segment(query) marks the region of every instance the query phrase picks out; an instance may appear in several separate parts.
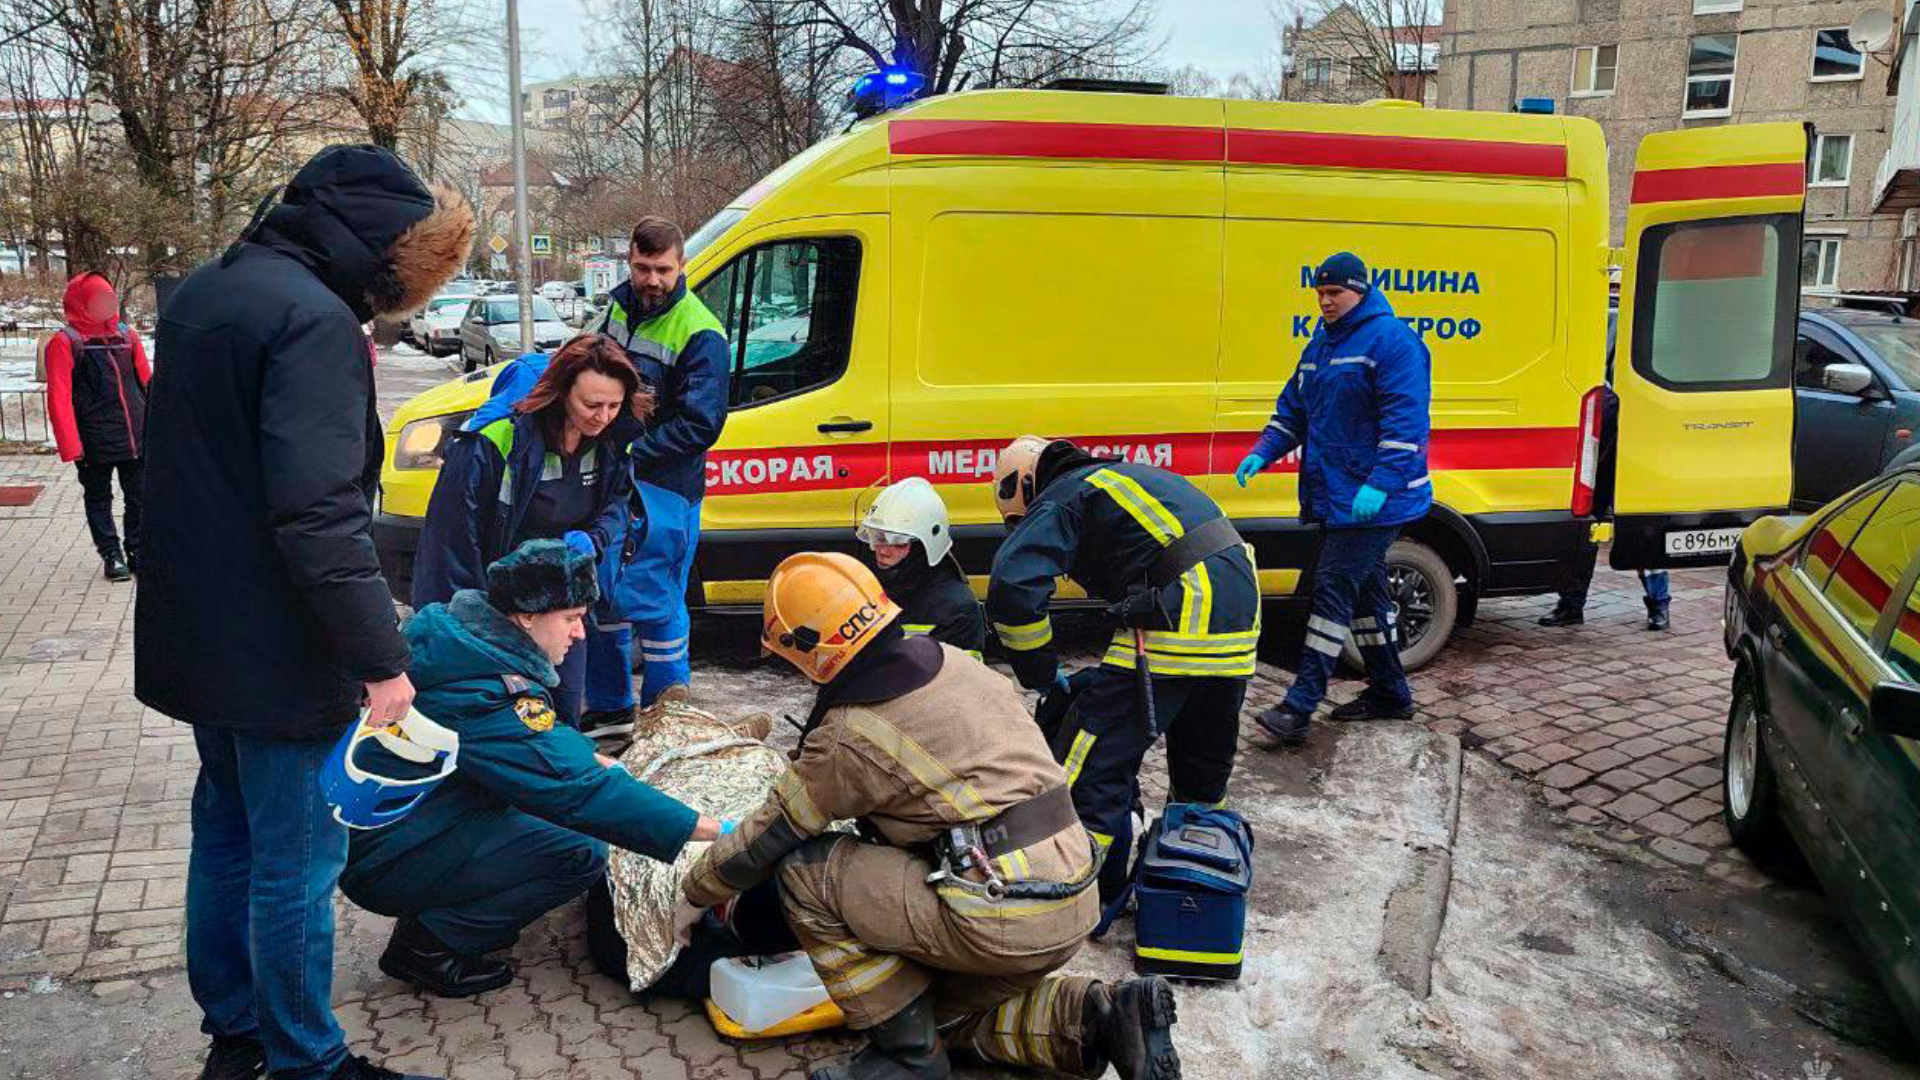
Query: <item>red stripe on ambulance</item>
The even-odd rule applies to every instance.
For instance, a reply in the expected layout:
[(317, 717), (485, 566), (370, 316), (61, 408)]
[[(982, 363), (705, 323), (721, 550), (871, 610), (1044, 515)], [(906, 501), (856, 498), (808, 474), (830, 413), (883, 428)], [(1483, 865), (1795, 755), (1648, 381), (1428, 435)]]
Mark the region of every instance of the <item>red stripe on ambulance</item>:
[(900, 119), (888, 123), (889, 149), (893, 154), (1012, 157), (1032, 157), (1217, 162), (1223, 159), (1225, 139), (1222, 129), (1182, 126), (1046, 122)]
[(1239, 129), (1184, 126), (1027, 121), (900, 119), (888, 123), (889, 151), (901, 155), (1175, 161), (1426, 172), (1561, 179), (1567, 176), (1568, 155), (1565, 145), (1302, 131)]
[(1446, 173), (1559, 179), (1567, 177), (1567, 151), (1565, 145), (1415, 137), (1267, 130), (1229, 129), (1226, 155), (1229, 163)]
[(706, 491), (713, 496), (860, 488), (873, 484), (886, 475), (888, 444), (859, 444), (709, 451), (706, 466)]
[(1750, 165), (1710, 166), (1636, 172), (1630, 201), (1636, 204), (1732, 198), (1804, 195), (1806, 165), (1800, 162)]
[[(938, 484), (984, 482), (992, 476), (998, 450), (1006, 445), (1006, 439), (968, 439), (710, 451), (705, 477), (709, 495), (731, 495), (865, 488), (889, 476), (894, 481), (917, 476)], [(1574, 466), (1578, 428), (1528, 428), (1443, 429), (1432, 432), (1428, 463), (1434, 471), (1540, 468), (1563, 469)], [(1168, 469), (1187, 476), (1229, 473), (1251, 448), (1259, 432), (1223, 432), (1216, 436), (1210, 433), (1068, 436), (1078, 445), (1093, 454)], [(1300, 466), (1297, 452), (1278, 462), (1273, 471), (1296, 472)]]

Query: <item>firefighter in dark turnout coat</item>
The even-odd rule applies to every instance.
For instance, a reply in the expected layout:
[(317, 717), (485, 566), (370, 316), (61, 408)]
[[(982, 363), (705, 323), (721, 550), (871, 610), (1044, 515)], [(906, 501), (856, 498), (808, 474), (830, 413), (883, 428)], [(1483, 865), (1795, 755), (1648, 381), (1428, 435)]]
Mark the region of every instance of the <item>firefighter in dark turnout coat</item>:
[[(1110, 856), (1100, 875), (1103, 901), (1111, 901), (1125, 883), (1138, 769), (1160, 731), (1167, 735), (1172, 801), (1222, 803), (1231, 773), (1246, 682), (1254, 672), (1261, 608), (1253, 556), (1211, 499), (1179, 475), (1157, 467), (1096, 459), (1066, 441), (1023, 436), (1001, 452), (996, 465), (996, 500), (1013, 529), (995, 556), (986, 608), (989, 620), (1024, 687), (1075, 696), (1067, 722), (1053, 737), (1055, 752), (1063, 761), (1081, 820)], [(1071, 691), (1060, 669), (1047, 610), (1058, 577), (1065, 575), (1111, 607), (1117, 625), (1112, 643), (1098, 668), (1075, 677)], [(1150, 677), (1154, 727), (1150, 729), (1137, 667), (1143, 654)]]

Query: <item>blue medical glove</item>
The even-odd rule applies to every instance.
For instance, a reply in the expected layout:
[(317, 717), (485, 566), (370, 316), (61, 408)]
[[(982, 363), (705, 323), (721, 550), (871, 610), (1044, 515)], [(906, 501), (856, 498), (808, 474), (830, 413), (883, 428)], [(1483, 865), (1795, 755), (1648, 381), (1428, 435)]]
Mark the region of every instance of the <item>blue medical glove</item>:
[(719, 835), (724, 836), (728, 835), (735, 831), (738, 822), (723, 819), (719, 821)]
[(596, 552), (594, 542), (587, 532), (577, 530), (567, 531), (564, 537), (565, 544), (572, 550), (591, 557), (596, 557)]
[(1070, 687), (1068, 678), (1063, 671), (1057, 671), (1051, 690), (1057, 693), (1070, 693)]
[(1269, 460), (1257, 454), (1250, 453), (1242, 461), (1235, 470), (1234, 476), (1239, 486), (1245, 488), (1251, 479), (1266, 468), (1270, 464)]
[(1387, 494), (1364, 483), (1355, 494), (1351, 509), (1352, 516), (1357, 522), (1364, 523), (1372, 521), (1379, 513), (1387, 499)]

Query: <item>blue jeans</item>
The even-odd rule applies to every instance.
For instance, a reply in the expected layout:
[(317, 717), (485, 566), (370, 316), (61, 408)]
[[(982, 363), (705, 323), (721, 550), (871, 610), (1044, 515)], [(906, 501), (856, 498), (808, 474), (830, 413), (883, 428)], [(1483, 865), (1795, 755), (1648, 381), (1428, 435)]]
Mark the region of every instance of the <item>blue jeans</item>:
[(1400, 525), (1325, 528), (1314, 580), (1310, 616), (1298, 674), (1283, 704), (1300, 713), (1310, 716), (1320, 704), (1349, 632), (1353, 634), (1365, 663), (1368, 685), (1367, 694), (1383, 708), (1404, 708), (1413, 699), (1399, 660), (1395, 605), (1389, 590), (1383, 556), (1402, 530)]
[(643, 678), (640, 705), (649, 707), (665, 688), (690, 683), (689, 645), (690, 619), (685, 599), (699, 535), (701, 505), (648, 482), (636, 481), (637, 494), (644, 506), (646, 533), (631, 561), (623, 569), (615, 594), (616, 610), (631, 621), (632, 632), (641, 653)]
[(319, 773), (332, 748), (332, 740), (296, 741), (254, 737), (221, 729), (194, 727), (200, 767), (191, 805), (192, 836), (186, 900), (186, 953), (190, 990), (204, 1015), (202, 1031), (210, 1035), (256, 1037), (264, 1046), (268, 1068), (277, 1080), (313, 1080), (328, 1076), (346, 1058), (348, 1048), (331, 1009), (334, 931), (333, 892), (347, 855), (347, 829), (334, 819), (320, 792)]

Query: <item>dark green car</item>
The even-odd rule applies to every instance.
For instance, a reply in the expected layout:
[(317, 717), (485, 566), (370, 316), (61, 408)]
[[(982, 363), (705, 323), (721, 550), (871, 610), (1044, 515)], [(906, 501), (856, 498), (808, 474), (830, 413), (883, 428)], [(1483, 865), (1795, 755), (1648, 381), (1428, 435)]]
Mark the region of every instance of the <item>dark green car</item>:
[(1746, 530), (1734, 555), (1726, 597), (1725, 641), (1736, 664), (1724, 754), (1725, 821), (1739, 847), (1765, 866), (1795, 844), (1854, 929), (1911, 1030), (1920, 1032), (1920, 706), (1920, 467), (1905, 467), (1856, 489), (1808, 517), (1763, 517)]

